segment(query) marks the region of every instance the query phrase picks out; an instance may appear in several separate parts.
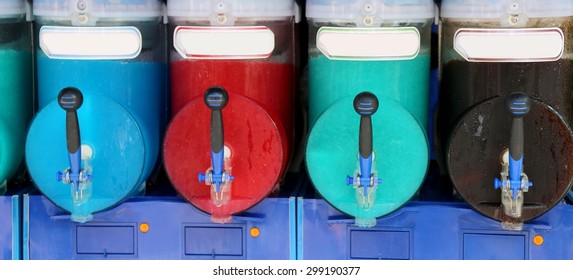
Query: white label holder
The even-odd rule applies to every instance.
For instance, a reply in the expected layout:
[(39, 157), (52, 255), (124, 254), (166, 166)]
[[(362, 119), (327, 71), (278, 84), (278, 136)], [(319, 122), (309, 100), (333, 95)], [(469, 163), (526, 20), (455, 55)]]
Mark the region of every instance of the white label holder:
[(330, 59), (337, 60), (406, 60), (415, 58), (418, 54), (420, 50), (420, 32), (414, 27), (399, 27), (395, 28), (391, 27), (367, 28), (341, 27), (321, 27), (318, 32), (316, 40), (318, 49), (326, 56)]
[(454, 49), (466, 60), (472, 62), (532, 62), (555, 61), (561, 58), (564, 48), (564, 35), (560, 28), (534, 28), (512, 29), (490, 29), (462, 28), (457, 31), (454, 38)]
[(42, 50), (49, 58), (58, 59), (72, 59), (95, 60), (118, 59), (132, 59), (136, 57), (140, 54), (142, 47), (142, 37), (140, 31), (134, 27), (75, 27), (53, 26), (44, 26), (40, 29), (39, 40), (40, 46)]
[(183, 58), (198, 59), (261, 59), (268, 58), (272, 53), (275, 47), (275, 35), (270, 29), (264, 26), (213, 27), (193, 26), (178, 26), (174, 32), (174, 46), (177, 51)]

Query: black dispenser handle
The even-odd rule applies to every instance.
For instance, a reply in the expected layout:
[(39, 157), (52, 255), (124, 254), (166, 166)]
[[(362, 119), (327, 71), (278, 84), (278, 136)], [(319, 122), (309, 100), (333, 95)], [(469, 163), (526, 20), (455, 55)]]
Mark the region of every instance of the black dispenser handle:
[(70, 154), (75, 154), (80, 148), (81, 142), (79, 125), (78, 121), (77, 110), (82, 106), (83, 102), (83, 96), (80, 90), (71, 86), (66, 88), (62, 89), (58, 95), (58, 103), (60, 107), (66, 111), (66, 133), (67, 149)]
[(206, 105), (211, 111), (211, 127), (210, 132), (211, 144), (211, 148), (214, 153), (219, 153), (223, 149), (224, 145), (224, 133), (222, 115), (222, 109), (227, 105), (229, 97), (227, 92), (224, 88), (215, 86), (208, 89), (205, 93), (204, 97), (204, 101)]
[(531, 105), (531, 100), (526, 94), (517, 92), (519, 93), (514, 93), (508, 96), (506, 103), (507, 109), (512, 115), (512, 121), (510, 139), (509, 151), (510, 157), (514, 160), (519, 160), (523, 158), (524, 150), (524, 134), (523, 117), (529, 113)]
[(371, 116), (377, 111), (379, 105), (377, 97), (373, 94), (369, 92), (361, 92), (355, 97), (354, 102), (354, 108), (357, 113), (361, 116), (360, 124), (359, 137), (359, 152), (361, 157), (365, 159), (370, 157), (372, 153), (373, 149), (372, 124), (371, 120)]

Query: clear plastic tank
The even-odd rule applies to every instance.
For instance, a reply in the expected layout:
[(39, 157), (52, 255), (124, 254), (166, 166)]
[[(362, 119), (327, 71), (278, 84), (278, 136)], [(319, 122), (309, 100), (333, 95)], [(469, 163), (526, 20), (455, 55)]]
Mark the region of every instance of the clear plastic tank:
[[(272, 1), (260, 0), (212, 0), (178, 1), (174, 0), (167, 3), (171, 37), (170, 50), (172, 121), (166, 135), (164, 147), (165, 166), (170, 179), (180, 194), (201, 210), (211, 214), (213, 221), (222, 223), (229, 222), (232, 214), (238, 213), (252, 207), (278, 186), (287, 166), (292, 153), (294, 136), (294, 89), (295, 85), (294, 40), (295, 3), (291, 0)], [(216, 109), (206, 103), (226, 95), (223, 107)]]
[[(83, 222), (91, 219), (91, 214), (114, 206), (130, 196), (143, 192), (147, 178), (155, 166), (159, 155), (159, 143), (165, 116), (165, 79), (166, 75), (165, 28), (163, 21), (163, 3), (156, 0), (100, 0), (96, 1), (76, 0), (40, 0), (34, 2), (38, 90), (38, 103), (40, 111), (29, 130), (26, 150), (27, 162), (32, 178), (41, 192), (56, 204), (72, 213), (72, 220)], [(74, 127), (72, 120), (76, 114), (79, 124), (79, 133)]]
[[(310, 0), (306, 3), (309, 26), (309, 121), (311, 128), (306, 152), (308, 170), (312, 181), (319, 193), (331, 204), (339, 210), (356, 218), (356, 224), (360, 226), (374, 226), (376, 218), (392, 212), (408, 201), (417, 191), (425, 176), (428, 164), (428, 146), (426, 135), (428, 110), (430, 63), (430, 34), (434, 13), (433, 1), (386, 1), (340, 0), (332, 1)], [(366, 95), (358, 95), (366, 91), (376, 96), (377, 106), (373, 113), (359, 111), (375, 103)]]
[[(572, 44), (573, 2), (556, 0), (552, 1), (488, 1), (443, 0), (441, 10), (442, 25), (441, 58), (440, 137), (449, 174), (459, 194), (480, 213), (500, 221), (509, 229), (519, 229), (524, 221), (536, 218), (550, 209), (564, 197), (573, 180), (573, 172), (568, 166), (573, 163), (573, 137), (570, 126), (573, 105), (571, 98), (573, 62)], [(514, 112), (522, 106), (523, 112)]]

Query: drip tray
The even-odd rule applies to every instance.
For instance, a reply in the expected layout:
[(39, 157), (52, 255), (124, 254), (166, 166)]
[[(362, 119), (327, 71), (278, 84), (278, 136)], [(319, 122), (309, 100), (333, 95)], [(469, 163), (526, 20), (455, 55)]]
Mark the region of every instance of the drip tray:
[(411, 232), (406, 230), (402, 231), (370, 230), (351, 229), (349, 234), (350, 242), (350, 259), (383, 259), (406, 260), (411, 258)]
[(104, 257), (113, 256), (135, 256), (137, 246), (135, 225), (100, 224), (98, 225), (80, 225), (76, 226), (76, 254), (81, 255), (103, 255)]
[(471, 260), (491, 260), (495, 259), (508, 260), (522, 260), (527, 259), (526, 236), (522, 234), (505, 234), (483, 233), (463, 233), (463, 258)]
[(242, 226), (215, 226), (211, 225), (207, 226), (194, 226), (184, 226), (183, 230), (184, 234), (184, 252), (185, 256), (212, 258), (214, 259), (218, 257), (229, 257), (241, 259), (246, 258), (245, 249), (245, 228)]

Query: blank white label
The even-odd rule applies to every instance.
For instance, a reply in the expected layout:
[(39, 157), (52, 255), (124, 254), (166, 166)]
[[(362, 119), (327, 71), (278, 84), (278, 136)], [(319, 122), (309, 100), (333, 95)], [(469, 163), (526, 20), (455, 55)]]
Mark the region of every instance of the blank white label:
[(273, 52), (275, 45), (274, 33), (266, 27), (262, 26), (228, 27), (208, 27), (180, 26), (175, 29), (174, 36), (174, 47), (183, 58), (206, 59), (260, 59), (269, 57)]
[(420, 48), (420, 35), (418, 30), (413, 27), (387, 28), (367, 28), (323, 27), (318, 30), (316, 42), (318, 49), (326, 56), (331, 59), (346, 60), (396, 60), (413, 59), (418, 55)]
[(529, 62), (552, 61), (558, 60), (562, 55), (564, 47), (564, 36), (562, 31), (558, 28), (528, 28), (524, 29), (461, 29), (457, 31), (454, 41), (454, 49), (463, 57), (468, 61), (481, 62)]
[(137, 57), (141, 51), (142, 45), (142, 37), (140, 31), (134, 27), (71, 27), (49, 26), (43, 26), (40, 31), (39, 40), (41, 49), (48, 57), (58, 59), (83, 59), (92, 60), (115, 59), (131, 59)]

